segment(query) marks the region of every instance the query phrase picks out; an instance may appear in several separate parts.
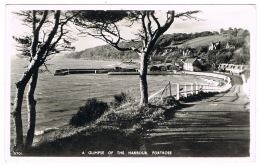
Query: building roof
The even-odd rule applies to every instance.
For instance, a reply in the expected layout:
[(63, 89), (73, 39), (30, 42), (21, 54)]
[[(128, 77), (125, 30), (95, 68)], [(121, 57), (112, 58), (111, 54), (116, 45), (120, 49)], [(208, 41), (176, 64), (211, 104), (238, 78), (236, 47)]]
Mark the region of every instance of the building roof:
[(218, 65), (220, 66), (218, 67), (223, 67), (235, 69), (240, 69), (249, 68), (249, 65), (241, 65), (229, 64), (223, 63)]
[(223, 64), (219, 64), (219, 66), (227, 66), (229, 64), (225, 63), (221, 63)]
[(196, 58), (187, 58), (185, 61), (185, 63), (194, 63), (196, 60)]

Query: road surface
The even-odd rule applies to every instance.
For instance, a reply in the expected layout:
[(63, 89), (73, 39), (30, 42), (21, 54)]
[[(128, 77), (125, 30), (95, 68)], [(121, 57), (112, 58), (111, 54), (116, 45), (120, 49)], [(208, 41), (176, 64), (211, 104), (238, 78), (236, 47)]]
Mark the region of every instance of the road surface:
[(237, 76), (230, 76), (232, 80), (233, 86), (230, 91), (224, 94), (220, 94), (203, 101), (188, 103), (188, 107), (182, 109), (176, 112), (173, 118), (165, 122), (160, 124), (154, 129), (148, 132), (145, 141), (145, 146), (148, 151), (172, 151), (172, 156), (187, 157), (245, 157), (250, 155), (249, 151), (250, 139), (250, 132), (249, 99), (243, 91), (241, 78)]

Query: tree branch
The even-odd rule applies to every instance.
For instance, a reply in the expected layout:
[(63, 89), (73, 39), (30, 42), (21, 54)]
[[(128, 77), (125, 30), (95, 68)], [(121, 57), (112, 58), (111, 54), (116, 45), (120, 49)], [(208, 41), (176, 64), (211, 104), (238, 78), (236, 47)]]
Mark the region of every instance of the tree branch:
[(128, 51), (132, 50), (138, 53), (138, 54), (141, 53), (139, 49), (138, 51), (138, 49), (133, 47), (125, 48), (121, 47), (117, 44), (120, 44), (116, 42), (113, 42), (106, 37), (104, 36), (107, 36), (102, 33), (103, 34), (94, 34), (87, 32), (83, 32), (86, 34), (98, 39), (100, 39), (105, 42), (112, 46), (113, 47), (120, 51)]
[(68, 13), (65, 13), (66, 18), (64, 22), (59, 22), (64, 25), (66, 24), (71, 20), (77, 16), (80, 12), (79, 10), (78, 12), (74, 14), (69, 17), (68, 18), (66, 14)]
[(46, 71), (50, 73), (51, 75), (52, 73), (48, 68), (45, 62), (43, 64), (45, 67)]
[(181, 18), (181, 20), (183, 16), (184, 17), (190, 19), (194, 19), (198, 21), (203, 19), (200, 19), (194, 16), (191, 15), (194, 14), (202, 12), (199, 10), (194, 10), (196, 11), (188, 11), (183, 13), (179, 13), (175, 15), (175, 18)]
[(147, 47), (147, 50), (152, 50), (155, 44), (155, 43), (160, 36), (166, 31), (167, 31), (169, 27), (170, 27), (174, 20), (174, 16), (175, 12), (173, 11), (168, 11), (167, 14), (167, 16), (168, 14), (167, 19), (164, 25), (159, 28), (154, 31), (151, 41)]
[(62, 37), (65, 33), (63, 31), (63, 27), (66, 23), (62, 24), (61, 23), (60, 30), (60, 34), (56, 40), (57, 41), (53, 41), (55, 42), (50, 46), (48, 50), (50, 50), (50, 51), (54, 49), (56, 45), (61, 39)]
[(167, 29), (168, 31), (168, 29), (174, 21), (175, 15), (175, 11), (168, 11), (167, 14), (168, 16), (166, 17), (168, 17), (164, 25), (160, 28), (158, 30), (159, 35), (163, 34)]
[(151, 39), (153, 37), (151, 23), (150, 14), (151, 13), (147, 12), (147, 16), (146, 16), (148, 20), (147, 27), (150, 37)]
[(45, 10), (41, 19), (38, 26), (37, 25), (36, 31), (38, 31), (39, 32), (42, 26), (46, 19), (48, 14), (48, 10)]
[(56, 10), (54, 16), (55, 22), (54, 26), (47, 39), (43, 46), (41, 47), (37, 54), (42, 57), (43, 56), (45, 51), (49, 49), (48, 48), (50, 45), (56, 33), (59, 26), (59, 20), (61, 11), (60, 10)]
[[(68, 33), (68, 31), (64, 32), (64, 26), (72, 19), (80, 13), (81, 12), (78, 12), (76, 13), (71, 16), (66, 18), (64, 22), (60, 22), (60, 34), (58, 38), (56, 40), (51, 46), (49, 50), (55, 49), (54, 48), (56, 45), (61, 39), (64, 35)], [(65, 14), (66, 16), (66, 13)]]
[(41, 28), (47, 17), (48, 13), (48, 11), (44, 11), (44, 13), (42, 17), (38, 26), (36, 28), (36, 23), (37, 21), (36, 16), (36, 12), (34, 9), (32, 12), (33, 17), (32, 21), (33, 31), (33, 37), (31, 47), (31, 58), (35, 57), (37, 49), (37, 48), (39, 41), (39, 32)]
[(43, 34), (42, 43), (46, 42), (45, 41), (45, 38), (46, 34), (43, 29)]
[(157, 25), (157, 29), (161, 28), (161, 26), (158, 20), (154, 15), (154, 12), (151, 12), (151, 15), (154, 21), (155, 21)]
[(148, 34), (147, 29), (145, 23), (145, 21), (146, 13), (143, 13), (142, 15), (141, 22), (142, 20), (142, 25), (144, 32), (145, 36), (143, 42), (144, 40), (144, 45), (146, 45), (148, 41), (148, 39), (147, 32)]
[(32, 24), (33, 34), (35, 32), (36, 28), (36, 12), (37, 11), (33, 10), (32, 15), (33, 16), (32, 20)]

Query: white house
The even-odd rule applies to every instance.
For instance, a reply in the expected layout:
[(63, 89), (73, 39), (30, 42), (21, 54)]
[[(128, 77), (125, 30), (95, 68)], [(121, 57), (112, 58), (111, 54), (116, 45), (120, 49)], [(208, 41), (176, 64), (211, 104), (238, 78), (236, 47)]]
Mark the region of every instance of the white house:
[(187, 58), (184, 62), (183, 66), (183, 70), (194, 71), (201, 71), (201, 65), (200, 61), (196, 58)]
[(220, 64), (218, 68), (219, 70), (223, 70), (228, 72), (236, 74), (240, 74), (244, 72), (245, 70), (249, 68), (249, 66), (247, 65), (243, 65), (227, 64)]

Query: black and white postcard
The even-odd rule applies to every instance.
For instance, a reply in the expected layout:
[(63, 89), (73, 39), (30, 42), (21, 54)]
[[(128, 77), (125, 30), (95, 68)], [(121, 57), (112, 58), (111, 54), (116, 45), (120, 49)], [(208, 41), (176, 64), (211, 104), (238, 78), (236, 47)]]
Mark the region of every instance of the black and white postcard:
[(6, 59), (8, 74), (5, 117), (6, 121), (5, 150), (8, 160), (23, 160), (31, 157), (43, 159), (43, 157), (76, 157), (75, 160), (97, 158), (148, 158), (152, 160), (160, 158), (175, 159), (218, 159), (240, 161), (255, 161), (255, 128), (255, 112), (256, 23), (256, 4), (153, 4), (141, 5), (135, 4), (121, 5), (117, 4), (51, 5), (10, 5), (5, 5), (6, 13)]

